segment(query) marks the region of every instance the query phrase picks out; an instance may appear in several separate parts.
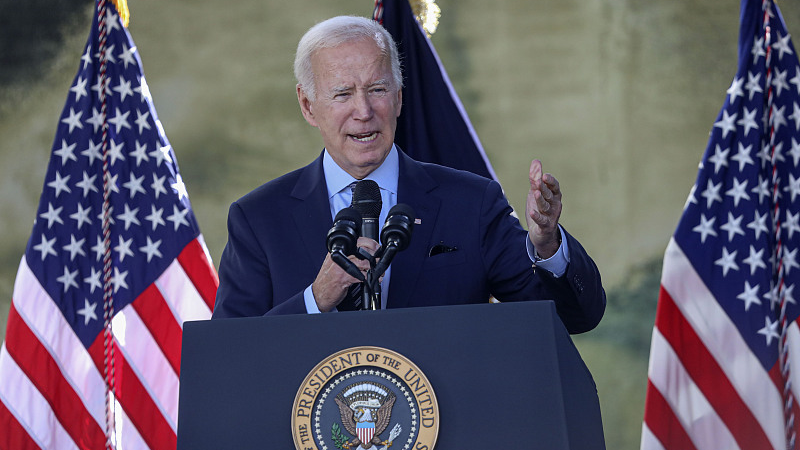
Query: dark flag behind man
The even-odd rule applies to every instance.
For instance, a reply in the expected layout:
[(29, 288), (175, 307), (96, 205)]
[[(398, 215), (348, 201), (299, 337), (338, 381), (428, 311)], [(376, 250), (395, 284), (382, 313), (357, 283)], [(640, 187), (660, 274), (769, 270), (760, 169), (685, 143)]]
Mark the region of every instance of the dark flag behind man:
[(480, 142), (437, 54), (425, 31), (415, 17), (408, 0), (376, 0), (373, 18), (388, 30), (397, 44), (404, 75), (403, 102), (402, 111), (397, 123), (395, 142), (412, 158), (472, 172), (488, 178), (497, 179), (495, 174)]
[(97, 4), (90, 34), (57, 128), (34, 226), (16, 278), (4, 345), (0, 351), (0, 449), (64, 448), (128, 448), (175, 449), (176, 441), (182, 322), (210, 317), (218, 282), (182, 181), (175, 155), (158, 120), (142, 70), (140, 57), (120, 16), (128, 10), (102, 0)]
[(800, 63), (778, 8), (772, 1), (742, 0), (739, 45), (739, 65), (711, 135), (693, 187), (676, 230), (666, 249), (655, 325), (652, 339), (641, 449), (795, 449), (800, 416), (797, 403), (800, 386), (800, 333), (797, 322), (800, 311), (800, 160)]

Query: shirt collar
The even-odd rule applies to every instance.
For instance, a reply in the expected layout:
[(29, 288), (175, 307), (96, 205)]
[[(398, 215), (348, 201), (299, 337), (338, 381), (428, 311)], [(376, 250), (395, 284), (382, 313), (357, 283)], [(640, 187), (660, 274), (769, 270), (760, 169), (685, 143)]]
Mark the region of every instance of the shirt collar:
[[(393, 145), (391, 150), (382, 164), (365, 178), (376, 182), (381, 188), (396, 195), (399, 175), (399, 159), (396, 147)], [(329, 199), (346, 187), (355, 181), (358, 181), (336, 164), (326, 148), (323, 155), (323, 166), (328, 194)]]

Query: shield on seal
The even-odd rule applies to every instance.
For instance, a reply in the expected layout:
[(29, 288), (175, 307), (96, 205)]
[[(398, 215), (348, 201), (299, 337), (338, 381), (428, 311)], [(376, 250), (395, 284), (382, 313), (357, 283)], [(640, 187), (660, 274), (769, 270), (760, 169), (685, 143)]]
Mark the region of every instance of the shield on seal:
[(357, 435), (360, 441), (365, 444), (370, 443), (374, 435), (375, 429), (375, 424), (372, 422), (357, 422), (356, 427)]

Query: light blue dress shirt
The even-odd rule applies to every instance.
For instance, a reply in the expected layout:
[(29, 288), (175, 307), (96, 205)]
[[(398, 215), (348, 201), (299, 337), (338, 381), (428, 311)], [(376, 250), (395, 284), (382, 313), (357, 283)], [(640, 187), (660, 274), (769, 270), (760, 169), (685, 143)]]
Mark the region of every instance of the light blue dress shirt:
[[(337, 165), (326, 149), (323, 155), (323, 166), (332, 220), (340, 210), (351, 205), (352, 197), (352, 192), (349, 185), (357, 180)], [(382, 201), (382, 207), (379, 219), (379, 224), (383, 224), (390, 209), (397, 204), (397, 188), (399, 176), (399, 161), (396, 146), (393, 146), (382, 165), (365, 178), (375, 181), (379, 185)], [(565, 273), (568, 262), (568, 254), (567, 241), (563, 229), (559, 226), (562, 244), (556, 254), (547, 259), (536, 262), (538, 267), (549, 271), (558, 277)], [(317, 313), (321, 312), (318, 307), (312, 291), (312, 286), (308, 285), (304, 292), (305, 305), (308, 313)], [(388, 289), (391, 273), (391, 265), (385, 273), (381, 285), (381, 308), (386, 309)], [(531, 262), (535, 261), (535, 250), (530, 240), (526, 238), (526, 246)]]

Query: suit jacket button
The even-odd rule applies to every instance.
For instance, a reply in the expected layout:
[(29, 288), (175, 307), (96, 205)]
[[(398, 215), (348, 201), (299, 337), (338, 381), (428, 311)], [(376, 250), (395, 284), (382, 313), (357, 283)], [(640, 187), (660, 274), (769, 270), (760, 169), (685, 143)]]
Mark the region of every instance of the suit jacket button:
[(582, 283), (582, 280), (576, 275), (573, 279), (576, 288), (578, 292), (578, 293), (582, 293), (584, 289), (584, 287)]

